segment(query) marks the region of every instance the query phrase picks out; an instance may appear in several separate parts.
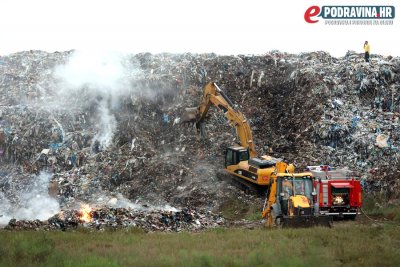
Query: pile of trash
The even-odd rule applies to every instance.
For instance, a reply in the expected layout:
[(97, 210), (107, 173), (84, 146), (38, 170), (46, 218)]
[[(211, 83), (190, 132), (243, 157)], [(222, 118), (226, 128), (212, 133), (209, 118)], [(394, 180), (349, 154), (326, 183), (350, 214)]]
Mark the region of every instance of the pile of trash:
[[(198, 107), (204, 85), (211, 81), (216, 82), (249, 121), (258, 154), (268, 154), (295, 164), (299, 171), (307, 166), (325, 164), (348, 168), (358, 173), (367, 192), (384, 192), (392, 199), (400, 198), (399, 163), (400, 131), (399, 127), (400, 105), (400, 58), (371, 55), (371, 63), (364, 62), (363, 55), (352, 51), (337, 59), (323, 51), (295, 54), (274, 51), (261, 55), (222, 56), (214, 54), (169, 54), (103, 55), (88, 57), (78, 51), (48, 53), (41, 51), (27, 51), (0, 57), (0, 201), (8, 203), (7, 208), (0, 209), (0, 219), (16, 216), (9, 211), (24, 206), (26, 186), (46, 172), (49, 196), (57, 201), (61, 210), (73, 210), (78, 203), (91, 203), (98, 207), (127, 208), (110, 205), (110, 200), (115, 198), (157, 206), (170, 205), (179, 208), (201, 208), (212, 212), (229, 199), (239, 199), (250, 204), (260, 200), (246, 194), (219, 177), (223, 164), (224, 148), (238, 142), (234, 129), (228, 125), (223, 114), (211, 108), (206, 121), (206, 138), (201, 138), (194, 126), (182, 124), (182, 115), (187, 107)], [(28, 216), (14, 219), (37, 219)]]
[(225, 225), (225, 220), (220, 216), (207, 212), (199, 212), (194, 210), (184, 209), (179, 211), (147, 210), (137, 210), (122, 208), (102, 208), (98, 209), (90, 209), (86, 212), (81, 210), (69, 210), (61, 212), (44, 221), (36, 220), (21, 220), (11, 219), (4, 229), (11, 230), (72, 230), (81, 227), (96, 230), (100, 230), (121, 228), (134, 227), (142, 229), (148, 232), (161, 231), (166, 232), (199, 231), (217, 227), (221, 227)]

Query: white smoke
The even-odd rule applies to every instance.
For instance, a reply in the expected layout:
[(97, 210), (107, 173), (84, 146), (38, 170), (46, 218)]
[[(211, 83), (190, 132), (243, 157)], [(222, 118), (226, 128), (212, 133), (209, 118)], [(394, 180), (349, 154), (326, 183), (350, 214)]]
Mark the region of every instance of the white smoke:
[(133, 202), (126, 198), (120, 193), (118, 193), (117, 196), (114, 197), (109, 199), (107, 203), (107, 205), (115, 208), (129, 208), (135, 210), (143, 210), (143, 206), (139, 204)]
[[(102, 149), (106, 148), (110, 145), (117, 126), (116, 119), (112, 112), (112, 108), (118, 104), (118, 99), (122, 96), (128, 96), (131, 90), (131, 78), (139, 72), (127, 58), (126, 56), (117, 52), (103, 51), (74, 51), (66, 64), (57, 67), (55, 71), (55, 76), (59, 81), (58, 95), (60, 99), (75, 99), (81, 110), (84, 106), (97, 105), (97, 114), (96, 123), (97, 133), (92, 142), (98, 141)], [(90, 99), (84, 103), (84, 99)]]
[(9, 212), (12, 208), (12, 206), (9, 201), (4, 195), (1, 191), (0, 194), (0, 203), (1, 201), (0, 210), (0, 226), (5, 225), (7, 224), (12, 217), (9, 213)]
[(0, 208), (0, 225), (7, 225), (10, 219), (25, 220), (35, 220), (33, 219), (45, 220), (49, 218), (60, 211), (60, 207), (58, 202), (48, 194), (48, 187), (51, 175), (47, 173), (41, 173), (37, 176), (32, 178), (32, 180), (18, 192), (14, 192), (15, 196), (18, 200), (14, 205), (4, 194), (0, 194), (0, 199), (1, 203)]
[(96, 135), (95, 135), (93, 139), (93, 143), (98, 142), (101, 150), (106, 149), (111, 143), (117, 124), (115, 117), (111, 114), (106, 102), (103, 100), (99, 103), (98, 112), (99, 119), (98, 123), (97, 128), (98, 126), (98, 131)]
[(69, 58), (67, 64), (58, 66), (55, 72), (56, 76), (64, 81), (64, 87), (59, 90), (76, 91), (80, 91), (85, 87), (94, 92), (104, 95), (112, 95), (124, 91), (129, 84), (127, 78), (129, 74), (129, 69), (126, 65), (124, 67), (125, 59), (124, 55), (116, 52), (94, 51), (74, 51), (72, 55)]
[(90, 206), (96, 207), (100, 207), (107, 206), (115, 208), (123, 208), (130, 209), (138, 211), (169, 211), (176, 212), (181, 210), (170, 205), (165, 203), (160, 204), (156, 204), (141, 200), (132, 201), (126, 198), (120, 193), (115, 194), (112, 196), (107, 192), (101, 192), (97, 194), (97, 199), (91, 201)]

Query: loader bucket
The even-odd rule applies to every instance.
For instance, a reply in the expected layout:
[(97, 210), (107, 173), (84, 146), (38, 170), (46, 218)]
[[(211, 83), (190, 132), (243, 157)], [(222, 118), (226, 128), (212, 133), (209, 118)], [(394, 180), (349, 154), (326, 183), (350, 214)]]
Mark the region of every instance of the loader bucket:
[(281, 226), (284, 228), (295, 228), (310, 227), (319, 226), (328, 227), (332, 227), (333, 223), (333, 220), (331, 216), (314, 216), (310, 215), (308, 216), (294, 216), (290, 217), (286, 216), (282, 218), (281, 219)]

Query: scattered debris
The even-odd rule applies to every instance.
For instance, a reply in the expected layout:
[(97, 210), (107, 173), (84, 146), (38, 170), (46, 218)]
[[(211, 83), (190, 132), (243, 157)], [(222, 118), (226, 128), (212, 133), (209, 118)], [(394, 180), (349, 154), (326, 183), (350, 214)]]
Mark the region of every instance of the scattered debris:
[(207, 212), (201, 212), (185, 209), (179, 211), (143, 210), (136, 210), (121, 208), (103, 208), (99, 209), (91, 209), (89, 213), (83, 213), (77, 210), (70, 210), (58, 213), (45, 221), (35, 220), (22, 220), (18, 221), (13, 218), (4, 229), (11, 230), (62, 230), (75, 229), (80, 226), (96, 230), (101, 230), (117, 228), (136, 227), (144, 230), (148, 232), (161, 231), (171, 232), (192, 231), (197, 231), (224, 226), (225, 220), (220, 216)]
[[(104, 224), (124, 225), (129, 222), (141, 225), (138, 221), (131, 219), (124, 220), (113, 214), (119, 212), (128, 218), (135, 216), (135, 202), (153, 206), (171, 205), (182, 210), (189, 207), (213, 211), (227, 198), (242, 197), (243, 201), (256, 201), (225, 181), (221, 181), (217, 175), (223, 164), (222, 149), (237, 141), (234, 131), (219, 112), (210, 112), (205, 128), (207, 138), (201, 140), (194, 125), (181, 123), (191, 119), (181, 117), (187, 107), (197, 106), (205, 82), (214, 81), (224, 90), (250, 121), (257, 147), (261, 148), (260, 154), (270, 154), (294, 163), (299, 170), (309, 165), (327, 164), (337, 166), (347, 166), (359, 172), (365, 190), (370, 192), (385, 191), (392, 198), (400, 197), (399, 162), (400, 131), (398, 126), (400, 110), (400, 59), (380, 56), (371, 57), (371, 63), (365, 63), (361, 54), (350, 51), (343, 57), (335, 58), (321, 51), (295, 55), (276, 51), (263, 55), (220, 56), (213, 54), (148, 54), (128, 55), (120, 59), (124, 72), (115, 79), (101, 79), (105, 84), (96, 84), (86, 81), (79, 84), (66, 82), (76, 79), (61, 71), (59, 66), (68, 66), (76, 51), (48, 53), (40, 51), (27, 51), (1, 57), (0, 76), (0, 201), (7, 204), (0, 208), (0, 224), (7, 224), (3, 220), (22, 204), (21, 195), (42, 171), (50, 175), (49, 196), (57, 201), (65, 214), (74, 213), (82, 202), (98, 207), (94, 213), (111, 212), (115, 221), (105, 219)], [(166, 226), (158, 221), (163, 216), (170, 221), (171, 216), (160, 213), (143, 215), (157, 227), (173, 229), (186, 226)], [(26, 227), (22, 218), (17, 218), (8, 224), (8, 228)], [(34, 228), (43, 228), (44, 221), (27, 221)], [(66, 228), (76, 225), (75, 217), (70, 215), (71, 221), (63, 222)], [(191, 220), (204, 224), (201, 219), (193, 215)], [(145, 216), (155, 216), (157, 223)], [(51, 229), (54, 220), (46, 222)]]

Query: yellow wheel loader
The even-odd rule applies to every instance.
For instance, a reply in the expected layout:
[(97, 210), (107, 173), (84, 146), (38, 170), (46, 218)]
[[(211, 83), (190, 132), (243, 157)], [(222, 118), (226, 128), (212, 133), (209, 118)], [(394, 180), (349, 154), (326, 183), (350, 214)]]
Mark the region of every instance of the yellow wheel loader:
[(331, 227), (333, 223), (332, 217), (330, 216), (319, 214), (315, 208), (316, 204), (315, 200), (316, 192), (314, 186), (312, 174), (308, 172), (302, 173), (278, 173), (274, 175), (266, 197), (262, 213), (262, 217), (267, 219), (267, 225), (270, 227), (300, 227), (323, 226)]

